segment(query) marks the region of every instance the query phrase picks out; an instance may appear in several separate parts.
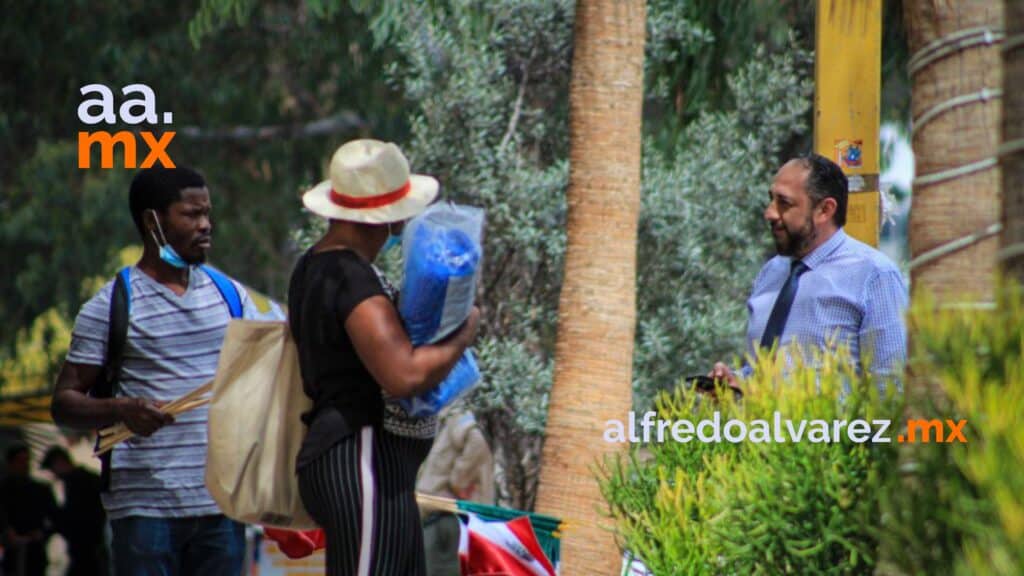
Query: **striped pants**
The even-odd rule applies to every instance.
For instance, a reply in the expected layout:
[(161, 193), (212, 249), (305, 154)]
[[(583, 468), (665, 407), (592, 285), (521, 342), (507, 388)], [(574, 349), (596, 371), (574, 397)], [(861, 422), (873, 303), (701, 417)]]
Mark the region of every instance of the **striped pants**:
[(304, 505), (312, 517), (324, 530), (327, 542), (327, 576), (421, 576), (426, 574), (423, 540), (419, 511), (415, 498), (415, 485), (418, 468), (429, 452), (433, 440), (399, 436), (366, 425), (357, 433), (344, 439), (298, 471), (300, 494)]

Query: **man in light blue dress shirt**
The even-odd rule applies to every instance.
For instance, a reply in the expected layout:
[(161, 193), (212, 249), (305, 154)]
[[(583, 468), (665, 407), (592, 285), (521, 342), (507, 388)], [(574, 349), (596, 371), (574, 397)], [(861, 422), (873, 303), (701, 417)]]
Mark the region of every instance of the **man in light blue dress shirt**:
[[(908, 303), (907, 289), (899, 269), (881, 252), (847, 235), (843, 230), (846, 219), (848, 191), (847, 178), (835, 163), (816, 153), (788, 161), (775, 175), (764, 214), (774, 238), (777, 254), (765, 264), (756, 278), (747, 305), (749, 317), (746, 341), (748, 355), (753, 356), (757, 348), (786, 347), (796, 344), (805, 351), (847, 347), (854, 362), (871, 373), (883, 377), (898, 374), (906, 358), (906, 332), (903, 315)], [(739, 377), (725, 364), (719, 361), (709, 375), (727, 381), (732, 387), (738, 387)], [(740, 370), (742, 376), (750, 375), (749, 365)]]

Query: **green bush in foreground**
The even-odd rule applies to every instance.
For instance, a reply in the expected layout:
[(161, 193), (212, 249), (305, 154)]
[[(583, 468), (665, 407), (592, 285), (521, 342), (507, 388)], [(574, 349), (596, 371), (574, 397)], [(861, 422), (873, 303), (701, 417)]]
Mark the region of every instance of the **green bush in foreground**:
[[(833, 420), (897, 420), (903, 406), (894, 393), (879, 394), (876, 382), (856, 376), (839, 357), (819, 357), (816, 370), (799, 366), (783, 377), (781, 367), (769, 359), (761, 359), (753, 376), (744, 383), (747, 394), (741, 404), (725, 399), (716, 405), (681, 390), (657, 400), (658, 419), (699, 421), (712, 418), (717, 409), (722, 426), (732, 417), (748, 423), (750, 439), (739, 443), (676, 442), (670, 438), (634, 449), (628, 459), (613, 461), (603, 469), (603, 488), (625, 548), (637, 554), (655, 574), (871, 574), (875, 569), (881, 531), (880, 494), (888, 471), (896, 467), (896, 444), (855, 443), (841, 428), (838, 442), (820, 442), (826, 435), (833, 440)], [(793, 442), (785, 423), (788, 418), (797, 432), (801, 420), (808, 422), (801, 442)], [(769, 426), (770, 442), (753, 442), (758, 419)], [(780, 416), (785, 442), (776, 441), (773, 429), (776, 411)]]
[(910, 416), (964, 421), (965, 443), (903, 445), (900, 474), (894, 478), (884, 500), (886, 534), (881, 555), (886, 561), (886, 573), (916, 574), (1024, 575), (1024, 424), (1024, 309), (1018, 289), (1008, 287), (999, 293), (996, 311), (938, 310), (928, 298), (916, 298), (911, 318), (911, 342), (908, 398), (911, 404)]
[[(701, 403), (681, 391), (658, 398), (659, 418), (702, 420), (718, 408), (722, 422), (734, 417), (750, 422), (780, 412), (783, 419), (892, 419), (888, 437), (910, 436), (901, 417), (931, 420), (942, 427), (942, 439), (952, 439), (950, 424), (961, 425), (964, 439), (899, 444), (856, 444), (847, 438), (837, 443), (676, 443), (650, 443), (602, 469), (604, 491), (624, 547), (640, 556), (656, 574), (739, 574), (1024, 575), (1024, 415), (1024, 307), (1018, 288), (1001, 289), (995, 311), (940, 309), (926, 297), (917, 297), (909, 318), (911, 338), (905, 412), (900, 397), (880, 396), (871, 381), (856, 378), (834, 358), (819, 359), (817, 371), (798, 368), (784, 378), (770, 361), (760, 360), (742, 405)], [(850, 394), (842, 395), (843, 382), (849, 382)]]

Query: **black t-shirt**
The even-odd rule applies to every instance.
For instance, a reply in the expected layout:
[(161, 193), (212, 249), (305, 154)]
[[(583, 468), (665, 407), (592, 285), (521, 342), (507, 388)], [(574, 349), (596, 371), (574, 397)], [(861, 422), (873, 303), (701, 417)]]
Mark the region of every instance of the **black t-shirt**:
[(372, 265), (349, 248), (315, 253), (308, 251), (298, 262), (290, 280), (288, 301), (290, 329), (297, 345), (304, 390), (314, 402), (314, 409), (302, 417), (310, 427), (297, 459), (297, 468), (306, 465), (341, 439), (353, 434), (366, 425), (379, 426), (384, 409), (381, 390), (360, 359), (345, 328), (345, 322), (355, 307), (368, 298), (383, 295), (395, 302), (395, 291)]

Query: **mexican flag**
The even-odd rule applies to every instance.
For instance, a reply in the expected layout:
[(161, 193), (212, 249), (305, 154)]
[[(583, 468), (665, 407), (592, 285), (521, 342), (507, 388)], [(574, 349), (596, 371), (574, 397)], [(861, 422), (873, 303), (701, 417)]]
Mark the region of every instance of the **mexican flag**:
[(552, 564), (542, 549), (528, 517), (524, 516), (507, 521), (486, 521), (471, 512), (460, 515), (461, 527), (459, 553), (462, 576), (557, 576), (557, 566)]

